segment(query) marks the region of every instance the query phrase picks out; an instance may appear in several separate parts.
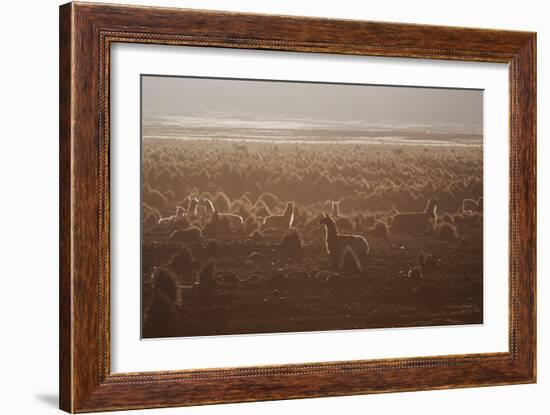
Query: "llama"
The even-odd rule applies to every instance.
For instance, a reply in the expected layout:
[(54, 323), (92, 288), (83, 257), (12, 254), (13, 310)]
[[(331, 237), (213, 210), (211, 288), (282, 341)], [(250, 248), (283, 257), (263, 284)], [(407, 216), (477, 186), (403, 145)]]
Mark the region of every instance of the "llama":
[(396, 214), (393, 219), (391, 229), (407, 233), (421, 233), (427, 231), (431, 225), (435, 224), (437, 216), (437, 208), (439, 201), (433, 198), (428, 200), (426, 208), (423, 212), (401, 213)]
[(409, 269), (408, 273), (407, 274), (408, 279), (415, 281), (417, 281), (421, 280), (424, 276), (422, 270), (422, 269), (419, 265), (415, 265), (413, 268)]
[(154, 271), (151, 277), (152, 281), (152, 297), (146, 311), (146, 316), (144, 324), (144, 331), (145, 337), (164, 337), (173, 336), (177, 327), (177, 318), (176, 305), (179, 300), (178, 289), (178, 285), (175, 277), (171, 271), (165, 268), (159, 268)]
[(277, 230), (287, 231), (287, 230), (291, 229), (294, 221), (294, 202), (287, 202), (286, 208), (283, 215), (274, 215), (266, 216), (263, 221), (263, 228), (273, 228)]
[(447, 222), (443, 221), (436, 224), (433, 228), (433, 234), (436, 238), (448, 241), (454, 241), (459, 240), (460, 236), (457, 228), (454, 224)]
[(182, 204), (182, 206), (187, 215), (188, 211), (189, 213), (189, 208), (191, 203), (191, 199), (189, 196), (185, 198)]
[(175, 223), (184, 216), (185, 212), (183, 208), (181, 206), (177, 206), (179, 207), (176, 207), (176, 214), (168, 217), (161, 217), (158, 222), (158, 225), (165, 226), (169, 226), (174, 224)]
[(150, 230), (155, 227), (158, 223), (158, 218), (156, 218), (154, 214), (148, 211), (143, 211), (142, 216), (142, 224), (144, 229), (149, 230)]
[(353, 274), (360, 272), (362, 269), (361, 263), (358, 258), (353, 249), (347, 246), (344, 251), (340, 261), (339, 268), (348, 273)]
[(341, 202), (332, 200), (332, 217), (335, 218), (339, 217), (339, 205), (340, 203)]
[(230, 226), (234, 228), (237, 227), (241, 227), (244, 223), (243, 217), (237, 214), (229, 213), (222, 213), (216, 210), (215, 206), (211, 200), (207, 198), (203, 198), (202, 201), (204, 206), (206, 207), (207, 215), (210, 216), (217, 214), (220, 220), (228, 222)]
[(351, 221), (344, 217), (339, 216), (339, 208), (340, 202), (338, 201), (334, 201), (333, 199), (332, 204), (332, 217), (336, 224), (338, 229), (345, 231), (351, 231), (354, 229), (354, 225)]
[(303, 254), (303, 244), (301, 236), (296, 229), (287, 232), (283, 237), (281, 241), (277, 246), (279, 250), (285, 257), (293, 259), (301, 259)]
[(426, 276), (431, 276), (435, 270), (436, 266), (436, 262), (431, 254), (426, 254), (422, 251), (420, 251), (417, 257), (417, 261), (413, 268), (408, 271), (408, 278), (417, 281), (424, 278)]
[(319, 220), (319, 224), (325, 227), (326, 233), (325, 239), (327, 251), (332, 260), (336, 263), (341, 259), (347, 247), (352, 249), (355, 254), (359, 257), (365, 257), (369, 252), (369, 246), (366, 240), (363, 236), (359, 235), (338, 234), (336, 224), (326, 212), (323, 217)]
[(210, 292), (215, 288), (217, 284), (214, 273), (214, 263), (211, 261), (209, 261), (201, 268), (197, 275), (197, 279), (199, 283), (199, 289), (204, 292)]
[(427, 254), (422, 251), (420, 251), (417, 258), (417, 264), (420, 268), (422, 272), (422, 275), (431, 276), (435, 271), (437, 267), (437, 263), (434, 258), (432, 254)]
[(204, 220), (203, 216), (199, 211), (199, 205), (200, 205), (198, 197), (188, 197), (188, 202), (186, 207), (185, 216), (181, 218), (178, 224), (180, 228), (186, 228), (190, 226), (202, 226)]
[(471, 214), (475, 212), (483, 213), (483, 199), (481, 196), (477, 201), (477, 202), (472, 199), (465, 199), (463, 200), (462, 209), (464, 213), (468, 213)]
[(200, 228), (195, 226), (192, 226), (185, 229), (180, 229), (173, 231), (170, 236), (169, 240), (173, 241), (182, 242), (199, 242), (202, 238), (202, 232)]
[(151, 207), (144, 203), (142, 205), (142, 209), (141, 213), (142, 221), (143, 228), (148, 231), (154, 228), (158, 223), (161, 217), (160, 212), (155, 208)]
[(186, 215), (191, 216), (197, 217), (198, 215), (198, 210), (199, 200), (196, 196), (192, 198), (188, 198), (189, 202), (187, 206), (186, 213)]
[(175, 275), (180, 276), (189, 272), (193, 269), (194, 265), (194, 260), (192, 252), (186, 244), (182, 245), (180, 250), (173, 254), (165, 265), (164, 268), (168, 270)]

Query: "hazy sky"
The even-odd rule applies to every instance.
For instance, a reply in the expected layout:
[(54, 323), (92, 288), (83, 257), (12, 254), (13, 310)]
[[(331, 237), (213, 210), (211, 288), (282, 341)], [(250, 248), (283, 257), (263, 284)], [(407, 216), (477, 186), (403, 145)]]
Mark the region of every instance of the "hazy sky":
[(144, 112), (229, 112), (248, 113), (252, 115), (272, 114), (292, 118), (306, 117), (337, 118), (375, 122), (383, 121), (413, 123), (436, 122), (455, 123), (482, 126), (483, 93), (479, 90), (467, 90), (356, 85), (242, 80), (172, 77), (142, 76), (142, 103)]

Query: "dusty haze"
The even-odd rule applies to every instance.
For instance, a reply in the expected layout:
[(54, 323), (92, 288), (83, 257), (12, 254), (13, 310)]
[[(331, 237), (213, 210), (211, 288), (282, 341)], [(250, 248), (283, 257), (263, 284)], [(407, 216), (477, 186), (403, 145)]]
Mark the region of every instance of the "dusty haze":
[(482, 125), (483, 111), (483, 92), (479, 90), (384, 86), (249, 80), (174, 77), (142, 76), (142, 97), (143, 113), (168, 113), (173, 114), (191, 112), (195, 113), (210, 112), (257, 115), (267, 114), (291, 118), (301, 117), (358, 120), (365, 122), (414, 123), (453, 123), (478, 128)]

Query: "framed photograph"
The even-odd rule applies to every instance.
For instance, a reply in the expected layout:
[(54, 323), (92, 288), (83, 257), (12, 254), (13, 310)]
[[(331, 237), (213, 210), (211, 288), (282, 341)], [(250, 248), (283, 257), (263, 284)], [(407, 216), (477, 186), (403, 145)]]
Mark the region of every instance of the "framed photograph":
[(68, 413), (527, 383), (536, 381), (535, 267), (536, 253), (536, 34), (523, 32), (97, 4), (69, 3), (60, 7), (60, 407)]

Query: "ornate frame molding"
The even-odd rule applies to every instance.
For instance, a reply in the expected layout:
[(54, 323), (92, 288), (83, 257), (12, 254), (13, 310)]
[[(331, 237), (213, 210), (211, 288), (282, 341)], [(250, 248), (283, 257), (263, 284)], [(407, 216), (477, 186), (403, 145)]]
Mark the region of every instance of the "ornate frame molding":
[[(536, 101), (536, 35), (532, 33), (321, 19), (76, 3), (70, 3), (60, 8), (60, 379), (60, 407), (68, 412), (79, 412), (322, 396), (535, 382), (535, 279)], [(110, 298), (109, 198), (109, 89), (110, 45), (117, 42), (255, 49), (509, 63), (510, 69), (510, 308), (509, 352), (416, 358), (297, 364), (293, 365), (114, 374), (110, 372), (109, 302)]]

